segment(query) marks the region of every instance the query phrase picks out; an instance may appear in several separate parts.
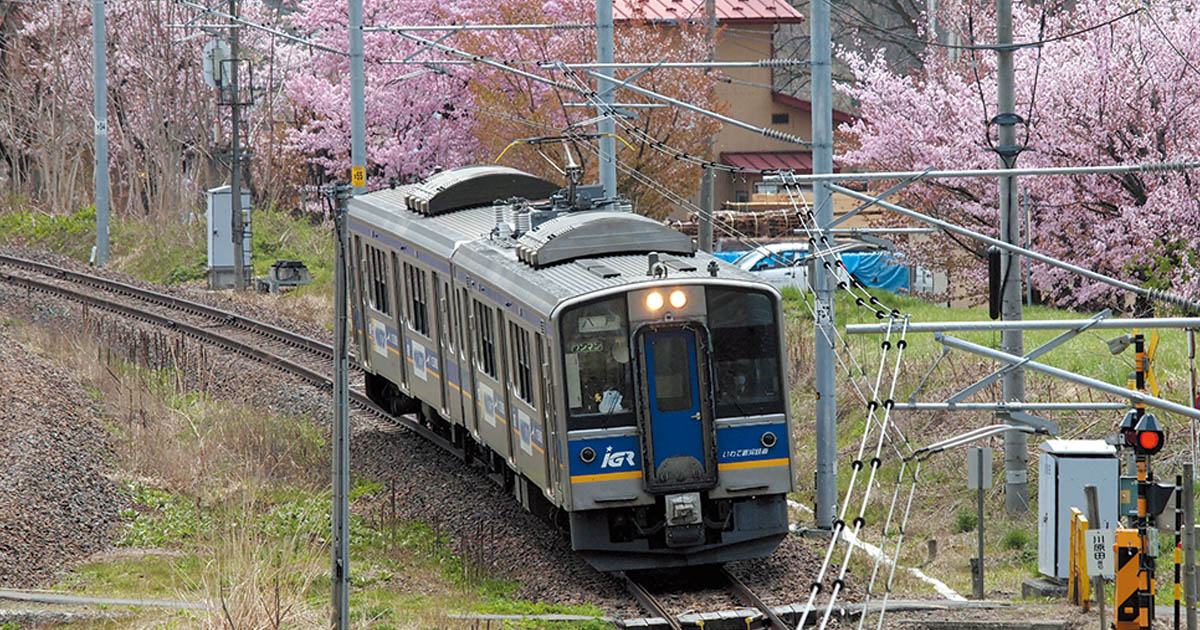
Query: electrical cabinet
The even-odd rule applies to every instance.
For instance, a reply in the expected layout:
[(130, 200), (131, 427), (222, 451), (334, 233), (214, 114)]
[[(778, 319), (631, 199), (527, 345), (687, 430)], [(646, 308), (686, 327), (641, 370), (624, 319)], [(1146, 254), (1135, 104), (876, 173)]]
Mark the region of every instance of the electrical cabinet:
[[(234, 244), (232, 230), (232, 217), (231, 186), (224, 186), (207, 190), (207, 231), (209, 287), (213, 289), (231, 288), (235, 285), (234, 264)], [(240, 196), (243, 215), (243, 258), (244, 272), (247, 279), (252, 275), (251, 261), (251, 218), (249, 193), (243, 190)]]
[(1112, 528), (1118, 525), (1118, 491), (1119, 464), (1115, 448), (1102, 440), (1046, 440), (1040, 446), (1038, 500), (1038, 568), (1040, 573), (1053, 578), (1066, 579), (1069, 571), (1069, 543), (1070, 509), (1074, 507), (1087, 514), (1084, 485), (1096, 485), (1099, 505), (1100, 524), (1088, 524), (1095, 528)]

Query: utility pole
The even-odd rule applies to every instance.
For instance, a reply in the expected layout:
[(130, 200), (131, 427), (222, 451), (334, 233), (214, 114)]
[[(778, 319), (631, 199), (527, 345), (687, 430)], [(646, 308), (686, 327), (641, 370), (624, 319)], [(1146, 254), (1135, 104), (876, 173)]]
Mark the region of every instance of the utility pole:
[(106, 28), (104, 0), (92, 0), (93, 53), (93, 84), (94, 92), (93, 105), (94, 127), (94, 193), (96, 213), (96, 245), (94, 259), (94, 266), (101, 267), (107, 263), (109, 256), (109, 214), (110, 191), (108, 149), (106, 68)]
[[(239, 81), (240, 52), (239, 45), (239, 25), (231, 21), (231, 57), (230, 61), (231, 71), (230, 81), (231, 105), (231, 185), (230, 189), (231, 209), (231, 229), (233, 241), (235, 288), (239, 292), (245, 289), (244, 249), (244, 222), (241, 189), (240, 107)], [(230, 14), (236, 21), (238, 15), (237, 0), (229, 0)]]
[[(713, 169), (706, 165), (702, 171), (700, 194), (700, 213), (698, 217), (698, 245), (700, 250), (706, 252), (713, 252), (713, 229), (715, 202), (714, 197), (714, 176)], [(714, 61), (716, 57), (716, 43), (715, 39), (716, 17), (715, 0), (705, 0), (705, 18), (708, 24), (708, 34), (710, 50), (709, 55), (709, 61)], [(705, 158), (709, 161), (713, 161), (714, 137), (709, 137), (707, 145), (708, 154)]]
[(349, 626), (349, 438), (347, 331), (347, 240), (345, 232), (346, 205), (351, 193), (347, 186), (336, 185), (325, 193), (336, 199), (335, 216), (336, 258), (335, 263), (335, 320), (333, 397), (332, 512), (332, 625), (335, 630), (347, 630)]
[(365, 80), (363, 38), (363, 0), (349, 0), (349, 48), (351, 79), (351, 183), (355, 195), (366, 193), (365, 167), (366, 163), (365, 144)]
[[(998, 142), (995, 149), (999, 155), (1001, 168), (1012, 169), (1022, 148), (1017, 146), (1015, 125), (1023, 121), (1015, 112), (1015, 83), (1012, 44), (1012, 13), (1011, 0), (997, 0), (997, 50), (998, 112), (993, 121), (998, 125)], [(1025, 433), (1017, 431), (1005, 432), (1005, 507), (1008, 514), (1021, 514), (1028, 510), (1029, 497), (1028, 488), (1027, 438)], [(1022, 319), (1020, 259), (1005, 250), (1001, 256), (1002, 281), (1002, 320), (1007, 321), (1018, 321)], [(1019, 246), (1019, 222), (1015, 176), (999, 176), (999, 207), (1001, 240)], [(1018, 367), (1003, 376), (1003, 401), (1008, 402), (1025, 402), (1024, 372)], [(1023, 332), (1019, 330), (1004, 330), (1001, 335), (1001, 349), (1006, 353), (1018, 356), (1023, 355)]]
[[(598, 131), (602, 135), (599, 141), (599, 178), (606, 198), (615, 198), (617, 194), (616, 161), (615, 124), (613, 106), (614, 102), (613, 69), (610, 67), (600, 68), (599, 73), (604, 77), (598, 81), (599, 99), (601, 103), (596, 115), (604, 117), (598, 124)], [(596, 8), (597, 22), (597, 59), (599, 63), (608, 64), (614, 63), (613, 0), (597, 0)]]
[[(837, 487), (836, 400), (834, 350), (834, 292), (827, 270), (819, 265), (814, 268), (816, 300), (814, 324), (817, 456), (815, 517), (818, 528), (832, 529), (837, 509), (836, 502)], [(830, 6), (828, 2), (819, 1), (810, 3), (811, 11), (810, 32), (811, 38), (813, 174), (832, 174), (832, 101), (830, 19)], [(814, 196), (816, 227), (823, 234), (833, 219), (831, 192), (826, 181), (814, 182)]]

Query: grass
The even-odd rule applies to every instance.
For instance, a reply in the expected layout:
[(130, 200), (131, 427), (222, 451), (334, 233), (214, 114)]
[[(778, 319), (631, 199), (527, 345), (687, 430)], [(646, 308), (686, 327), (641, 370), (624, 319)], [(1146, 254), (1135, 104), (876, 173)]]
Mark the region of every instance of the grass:
[[(971, 593), (969, 559), (977, 554), (975, 493), (967, 490), (964, 453), (956, 449), (924, 463), (900, 562), (922, 568), (961, 593)], [(989, 593), (1019, 594), (1021, 579), (1037, 575), (1037, 445), (1042, 438), (1029, 438), (1030, 511), (1023, 515), (1005, 515), (1003, 485), (1000, 481), (985, 497), (985, 531), (986, 583)], [(915, 399), (939, 401), (998, 367), (994, 362), (954, 350), (935, 367), (942, 350), (930, 334), (910, 334), (893, 399), (907, 401), (928, 373), (929, 377)], [(812, 431), (812, 314), (799, 293), (785, 292), (794, 412), (797, 419), (797, 470), (815, 470), (815, 444)], [(1113, 357), (1104, 342), (1127, 331), (1085, 332), (1039, 359), (1043, 363), (1123, 386), (1133, 366), (1132, 349)], [(994, 421), (984, 412), (912, 412), (897, 410), (890, 416), (916, 448)], [(848, 385), (845, 369), (839, 366), (838, 397), (839, 503), (845, 494), (866, 421), (865, 407)], [(1153, 366), (1164, 398), (1186, 404), (1189, 382), (1185, 332), (1163, 329)], [(877, 487), (865, 512), (864, 538), (877, 544), (901, 466), (888, 444), (883, 445), (885, 459), (877, 476)], [(949, 307), (902, 296), (872, 291), (881, 301), (911, 315), (911, 322), (986, 320), (986, 308)], [(1058, 423), (1061, 438), (1100, 438), (1112, 432), (1122, 412), (1065, 412), (1040, 415)], [(1026, 370), (1026, 399), (1038, 401), (1107, 401), (1113, 398)], [(844, 336), (843, 356), (851, 372), (866, 371), (864, 390), (873, 385), (879, 365), (881, 335)], [(1169, 432), (1166, 450), (1154, 459), (1157, 477), (1165, 479), (1176, 474), (1188, 447), (1186, 436), (1188, 423), (1181, 417), (1159, 413)], [(835, 312), (839, 331), (847, 324), (878, 323), (874, 315), (839, 294)], [(1084, 319), (1087, 314), (1040, 307), (1025, 308), (1025, 319)], [(999, 347), (999, 333), (950, 333), (983, 346)], [(1051, 339), (1062, 331), (1033, 331), (1025, 334), (1026, 352)], [(1003, 441), (997, 437), (980, 445), (994, 448), (993, 469), (1002, 481)], [(801, 476), (795, 499), (810, 506), (813, 500), (812, 477)], [(898, 572), (899, 587), (928, 595), (930, 588)], [(880, 397), (886, 399), (896, 352), (889, 352)], [(968, 400), (989, 401), (1001, 397), (996, 383)], [(860, 476), (847, 518), (857, 515), (864, 480)], [(1163, 577), (1171, 575), (1169, 545), (1159, 559)], [(861, 576), (870, 576), (871, 563), (852, 561), (851, 568)], [(937, 540), (938, 555), (930, 561), (926, 543)], [(866, 445), (865, 461), (871, 457), (877, 444), (873, 437)], [(1159, 587), (1159, 601), (1169, 601), (1170, 587)]]
[[(282, 297), (248, 294), (235, 296), (238, 300), (269, 302), (271, 306), (300, 319), (324, 325), (332, 321), (332, 292), (334, 260), (332, 225), (272, 208), (254, 211), (252, 230), (252, 264), (256, 278), (265, 276), (276, 259), (301, 260), (309, 270), (313, 283), (285, 293)], [(108, 267), (146, 281), (170, 285), (204, 285), (207, 271), (206, 217), (202, 213), (181, 218), (163, 216), (151, 218), (114, 215), (110, 222), (110, 258)], [(92, 206), (71, 213), (49, 214), (29, 209), (14, 209), (0, 214), (0, 244), (45, 249), (87, 262), (96, 241), (96, 213)]]
[[(72, 625), (87, 630), (114, 628), (326, 628), (330, 598), (328, 453), (326, 432), (304, 417), (264, 413), (259, 409), (195, 392), (184, 376), (173, 369), (147, 369), (105, 352), (86, 336), (65, 336), (14, 321), (6, 324), (8, 335), (74, 373), (94, 398), (114, 439), (113, 463), (121, 477), (127, 504), (113, 550), (71, 570), (53, 589), (79, 595), (205, 602), (210, 612), (134, 607), (108, 607), (118, 618)], [(452, 553), (446, 539), (424, 523), (361, 516), (383, 493), (383, 484), (371, 479), (355, 479), (352, 488), (351, 557), (352, 579), (351, 615), (354, 627), (371, 629), (456, 627), (449, 613), (494, 612), (533, 614), (552, 612), (599, 616), (595, 607), (554, 606), (516, 599), (518, 584), (496, 578)], [(516, 624), (509, 627), (601, 628), (597, 622), (563, 624)]]

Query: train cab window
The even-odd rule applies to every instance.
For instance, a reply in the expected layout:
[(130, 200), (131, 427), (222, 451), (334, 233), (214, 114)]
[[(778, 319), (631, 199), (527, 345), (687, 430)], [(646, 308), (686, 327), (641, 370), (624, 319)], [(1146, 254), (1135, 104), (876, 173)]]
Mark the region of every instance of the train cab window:
[(474, 313), (477, 351), (476, 356), (476, 364), (479, 370), (493, 378), (497, 377), (495, 354), (495, 342), (493, 309), (476, 300), (474, 304)]
[(530, 339), (527, 331), (510, 322), (509, 326), (512, 367), (511, 378), (515, 393), (522, 400), (533, 405), (532, 370), (530, 356)]
[[(688, 342), (683, 336), (667, 336), (653, 340), (654, 365), (663, 367), (654, 371), (655, 402), (659, 412), (673, 412), (686, 410), (692, 407), (693, 399), (691, 384), (691, 371), (685, 367), (689, 364)], [(665, 369), (669, 366), (674, 369)]]
[(428, 305), (428, 297), (426, 277), (426, 272), (405, 262), (405, 280), (410, 300), (410, 324), (415, 331), (425, 336), (429, 336)]
[(368, 286), (366, 292), (369, 306), (376, 311), (384, 315), (390, 315), (390, 306), (387, 276), (387, 259), (383, 251), (370, 245), (366, 245)]
[(635, 424), (632, 369), (630, 354), (627, 304), (624, 294), (576, 306), (564, 312), (560, 319), (569, 430), (630, 426)]
[(775, 303), (769, 294), (752, 290), (710, 287), (706, 291), (709, 328), (712, 340), (713, 371), (716, 376), (716, 417), (738, 417), (783, 412), (784, 408), (779, 337)]

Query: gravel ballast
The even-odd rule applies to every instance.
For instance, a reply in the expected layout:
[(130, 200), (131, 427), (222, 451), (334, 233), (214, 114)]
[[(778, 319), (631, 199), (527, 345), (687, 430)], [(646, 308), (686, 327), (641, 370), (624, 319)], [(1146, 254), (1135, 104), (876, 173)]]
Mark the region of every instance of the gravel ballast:
[(22, 588), (42, 585), (64, 567), (108, 546), (123, 501), (111, 480), (110, 449), (106, 432), (100, 427), (88, 393), (65, 373), (22, 348), (0, 328), (0, 516), (0, 585)]

